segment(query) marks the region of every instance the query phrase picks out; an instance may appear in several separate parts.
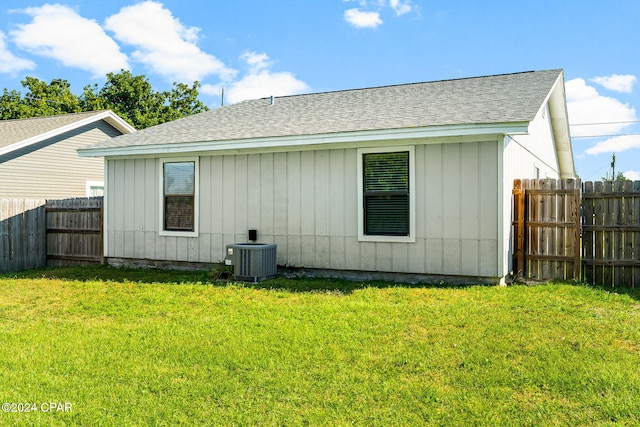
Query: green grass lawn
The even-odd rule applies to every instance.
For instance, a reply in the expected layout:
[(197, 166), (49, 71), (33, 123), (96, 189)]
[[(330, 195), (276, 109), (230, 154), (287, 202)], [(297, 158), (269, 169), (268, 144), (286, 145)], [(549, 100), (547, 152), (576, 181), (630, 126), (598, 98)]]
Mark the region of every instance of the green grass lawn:
[[(615, 292), (572, 284), (516, 286), (423, 287), (324, 280), (278, 279), (251, 286), (208, 283), (208, 272), (166, 272), (99, 268), (44, 270), (0, 278), (0, 402), (36, 404), (36, 412), (1, 412), (0, 425), (80, 425), (84, 426), (209, 425), (378, 425), (382, 426), (431, 425), (640, 425), (640, 292)], [(68, 403), (72, 410), (54, 412), (48, 402)]]

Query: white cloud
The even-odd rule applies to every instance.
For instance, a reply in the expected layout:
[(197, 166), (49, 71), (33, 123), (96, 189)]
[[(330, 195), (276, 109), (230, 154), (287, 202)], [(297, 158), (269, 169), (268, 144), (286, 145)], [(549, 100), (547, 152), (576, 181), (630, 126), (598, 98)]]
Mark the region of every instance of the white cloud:
[(4, 32), (0, 31), (0, 73), (15, 74), (23, 70), (33, 70), (35, 67), (35, 63), (29, 60), (17, 57), (8, 50), (6, 43), (6, 36)]
[(390, 7), (395, 11), (397, 16), (398, 16), (411, 12), (413, 9), (413, 7), (410, 0), (402, 2), (403, 1), (397, 0), (390, 0)]
[[(349, 9), (344, 12), (344, 19), (350, 24), (357, 28), (375, 28), (384, 23), (381, 17), (381, 13), (388, 7), (394, 11), (396, 16), (400, 16), (412, 12), (419, 12), (418, 7), (413, 4), (411, 0), (343, 0), (346, 2), (356, 2), (361, 7)], [(372, 9), (376, 11), (369, 11), (366, 9)]]
[(255, 72), (268, 68), (271, 66), (268, 55), (264, 53), (259, 54), (254, 52), (246, 52), (242, 54), (240, 58), (245, 61), (252, 71)]
[[(637, 120), (635, 108), (621, 102), (617, 99), (600, 95), (594, 87), (587, 85), (584, 79), (577, 78), (566, 82), (567, 106), (571, 128), (571, 133), (573, 137), (615, 134), (630, 126), (628, 122)], [(586, 126), (575, 126), (579, 124), (595, 124)]]
[(598, 143), (586, 150), (586, 154), (594, 155), (606, 153), (617, 153), (636, 148), (640, 148), (640, 135), (624, 135), (610, 138), (607, 139)]
[(134, 59), (144, 64), (154, 71), (170, 79), (181, 82), (190, 82), (196, 80), (201, 80), (205, 77), (214, 74), (225, 80), (233, 79), (237, 71), (227, 67), (214, 56), (203, 52), (196, 44), (198, 37), (199, 28), (185, 26), (177, 19), (173, 17), (172, 13), (161, 4), (153, 1), (145, 1), (134, 5), (122, 8), (120, 12), (106, 19), (105, 24), (106, 28), (114, 33), (116, 39), (122, 42), (139, 48), (132, 55)]
[(354, 2), (359, 4), (361, 8), (366, 8), (369, 4), (373, 4), (379, 7), (384, 7), (386, 2), (386, 0), (343, 0), (346, 2)]
[(352, 25), (358, 28), (375, 28), (383, 23), (378, 12), (370, 12), (362, 11), (357, 8), (352, 8), (354, 9), (349, 9), (344, 12), (344, 17), (347, 22)]
[(67, 6), (56, 4), (46, 4), (40, 7), (32, 7), (20, 11), (33, 17), (32, 23), (19, 25), (17, 29), (10, 32), (13, 41), (22, 49), (37, 55), (52, 58), (59, 61), (66, 66), (77, 68), (91, 72), (95, 77), (102, 76), (109, 72), (128, 69), (127, 56), (121, 52), (118, 46), (103, 30), (94, 20), (86, 19)]
[(627, 171), (622, 174), (627, 178), (627, 179), (635, 181), (640, 180), (640, 171)]
[(637, 82), (637, 78), (633, 75), (620, 75), (614, 74), (610, 76), (595, 77), (589, 80), (604, 87), (609, 90), (624, 93), (632, 93), (634, 84)]
[[(309, 86), (304, 82), (297, 79), (291, 72), (271, 72), (270, 68), (272, 64), (268, 56), (264, 53), (246, 52), (241, 55), (241, 59), (248, 65), (249, 69), (248, 73), (241, 79), (224, 86), (225, 92), (226, 103), (232, 104), (251, 99), (255, 99), (270, 96), (282, 96), (298, 94), (309, 90)], [(219, 95), (221, 92), (221, 85), (203, 85), (201, 89), (203, 93), (214, 95)]]

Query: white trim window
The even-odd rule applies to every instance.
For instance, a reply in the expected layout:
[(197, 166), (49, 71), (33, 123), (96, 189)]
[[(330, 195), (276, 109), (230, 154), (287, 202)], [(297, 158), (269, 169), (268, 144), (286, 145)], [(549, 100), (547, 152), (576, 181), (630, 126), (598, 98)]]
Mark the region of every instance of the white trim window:
[(358, 149), (358, 209), (359, 241), (396, 242), (415, 242), (415, 195), (414, 146), (403, 146), (401, 147), (382, 147)]
[(198, 158), (161, 159), (160, 167), (160, 235), (173, 236), (198, 237), (198, 209), (199, 187), (198, 177), (199, 173)]

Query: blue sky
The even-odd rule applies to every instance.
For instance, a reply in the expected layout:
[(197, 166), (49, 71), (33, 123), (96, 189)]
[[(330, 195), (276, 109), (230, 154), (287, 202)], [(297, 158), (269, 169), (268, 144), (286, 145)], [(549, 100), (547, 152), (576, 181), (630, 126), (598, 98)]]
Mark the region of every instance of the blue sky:
[(170, 89), (172, 82), (202, 82), (202, 100), (212, 107), (219, 105), (222, 87), (227, 103), (265, 96), (315, 92), (557, 68), (564, 69), (576, 169), (584, 181), (598, 179), (609, 172), (612, 153), (616, 154), (616, 169), (632, 179), (640, 179), (640, 83), (640, 34), (637, 30), (640, 8), (639, 0), (582, 1), (558, 0), (485, 0), (481, 1), (415, 0), (159, 0), (155, 1), (113, 0), (102, 2), (91, 0), (4, 0), (0, 5), (0, 87), (24, 91), (19, 82), (29, 75), (48, 82), (58, 77), (69, 81), (73, 92), (80, 93), (86, 84), (103, 84), (106, 73), (127, 69), (136, 75), (145, 74), (157, 90)]

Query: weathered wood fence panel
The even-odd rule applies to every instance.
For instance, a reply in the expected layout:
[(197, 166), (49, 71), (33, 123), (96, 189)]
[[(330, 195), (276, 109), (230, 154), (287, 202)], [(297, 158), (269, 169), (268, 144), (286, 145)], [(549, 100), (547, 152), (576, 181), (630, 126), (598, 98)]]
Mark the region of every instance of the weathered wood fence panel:
[(46, 215), (47, 251), (46, 256), (48, 266), (53, 267), (89, 265), (103, 262), (103, 197), (98, 197), (87, 198), (56, 200), (48, 200), (45, 207)]
[(0, 272), (13, 272), (48, 266), (56, 267), (94, 264), (103, 262), (102, 197), (56, 200), (8, 199), (0, 199)]
[(640, 287), (640, 181), (618, 181), (614, 182), (585, 182), (582, 196), (583, 216), (583, 236), (582, 279), (588, 283), (607, 286)]
[(29, 199), (1, 199), (0, 204), (0, 272), (14, 272), (29, 269), (44, 267), (46, 263), (45, 250), (46, 243), (45, 226), (45, 212), (44, 208), (45, 200)]
[(557, 279), (568, 280), (580, 277), (580, 180), (556, 180), (550, 179), (528, 180), (514, 180), (514, 222), (513, 262), (515, 275), (526, 280), (544, 280)]

